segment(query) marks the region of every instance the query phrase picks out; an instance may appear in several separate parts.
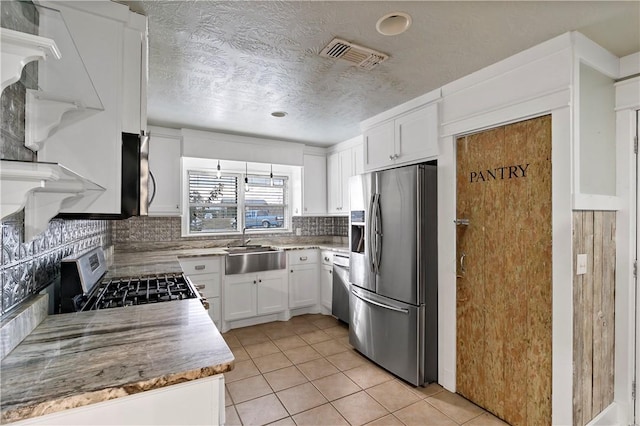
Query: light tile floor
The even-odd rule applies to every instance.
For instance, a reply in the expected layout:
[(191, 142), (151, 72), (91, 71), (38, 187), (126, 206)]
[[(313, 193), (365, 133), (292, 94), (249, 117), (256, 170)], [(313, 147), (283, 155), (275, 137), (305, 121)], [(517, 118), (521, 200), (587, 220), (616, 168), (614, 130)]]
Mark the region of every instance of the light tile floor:
[(297, 316), (286, 322), (276, 322), (232, 330), (222, 335), (236, 357), (235, 369), (225, 375), (226, 425), (233, 425), (365, 425), (476, 425), (506, 425), (502, 421), (460, 396), (449, 392), (436, 384), (420, 387), (414, 387), (388, 373), (355, 351), (348, 343), (348, 328), (332, 317), (317, 314)]

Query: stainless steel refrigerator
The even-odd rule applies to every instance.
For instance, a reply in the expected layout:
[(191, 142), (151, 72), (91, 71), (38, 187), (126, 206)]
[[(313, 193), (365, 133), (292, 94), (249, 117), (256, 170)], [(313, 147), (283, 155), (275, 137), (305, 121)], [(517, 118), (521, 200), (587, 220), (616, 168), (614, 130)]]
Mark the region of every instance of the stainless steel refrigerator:
[(351, 291), (349, 297), (350, 317), (349, 342), (360, 352), (387, 370), (410, 383), (420, 385), (437, 380), (438, 369), (437, 360), (437, 174), (435, 165), (421, 164), (355, 176), (350, 179), (350, 216), (349, 231)]

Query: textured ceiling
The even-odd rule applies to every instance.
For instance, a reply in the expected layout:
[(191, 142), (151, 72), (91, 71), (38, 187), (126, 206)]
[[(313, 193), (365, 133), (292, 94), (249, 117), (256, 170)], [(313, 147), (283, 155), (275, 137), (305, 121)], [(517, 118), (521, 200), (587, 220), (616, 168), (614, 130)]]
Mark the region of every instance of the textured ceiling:
[[(567, 31), (576, 29), (620, 57), (640, 50), (640, 2), (548, 1), (525, 2), (389, 1), (293, 1), (157, 1), (125, 1), (132, 9), (149, 16), (149, 68), (148, 111), (149, 123), (177, 128), (185, 127), (298, 141), (320, 146), (330, 145), (360, 134), (358, 122)], [(358, 70), (349, 63), (320, 57), (318, 53), (334, 36), (390, 54), (391, 58), (371, 71)], [(393, 10), (408, 12), (414, 19), (407, 33), (391, 37), (382, 36), (375, 31), (376, 19)], [(286, 118), (274, 118), (269, 113), (280, 110), (288, 112)]]

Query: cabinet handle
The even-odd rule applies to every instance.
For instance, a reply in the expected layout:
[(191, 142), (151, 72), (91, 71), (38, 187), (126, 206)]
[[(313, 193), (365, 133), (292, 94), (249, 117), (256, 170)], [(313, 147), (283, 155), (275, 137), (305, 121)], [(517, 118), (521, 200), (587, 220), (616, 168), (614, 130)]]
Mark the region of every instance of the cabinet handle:
[(396, 159), (399, 158), (399, 154), (395, 153), (397, 154), (393, 154), (395, 155), (393, 156), (395, 160)]
[(308, 259), (308, 257), (306, 256), (300, 256), (300, 261), (307, 261)]
[(394, 158), (394, 156), (393, 155), (389, 155), (389, 160), (393, 160)]
[(330, 258), (325, 256), (324, 259), (325, 261), (329, 261), (330, 259)]
[(205, 289), (205, 285), (203, 284), (197, 284), (199, 285), (195, 285), (196, 289), (199, 291)]
[(206, 265), (196, 265), (195, 268), (195, 270), (204, 270), (206, 267)]

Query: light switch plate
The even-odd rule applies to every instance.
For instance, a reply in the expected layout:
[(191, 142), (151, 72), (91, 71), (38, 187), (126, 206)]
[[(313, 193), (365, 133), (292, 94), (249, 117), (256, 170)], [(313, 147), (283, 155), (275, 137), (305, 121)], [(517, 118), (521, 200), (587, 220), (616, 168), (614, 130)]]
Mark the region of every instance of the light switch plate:
[(576, 274), (578, 275), (582, 275), (587, 273), (587, 254), (578, 254), (577, 257), (577, 263)]

